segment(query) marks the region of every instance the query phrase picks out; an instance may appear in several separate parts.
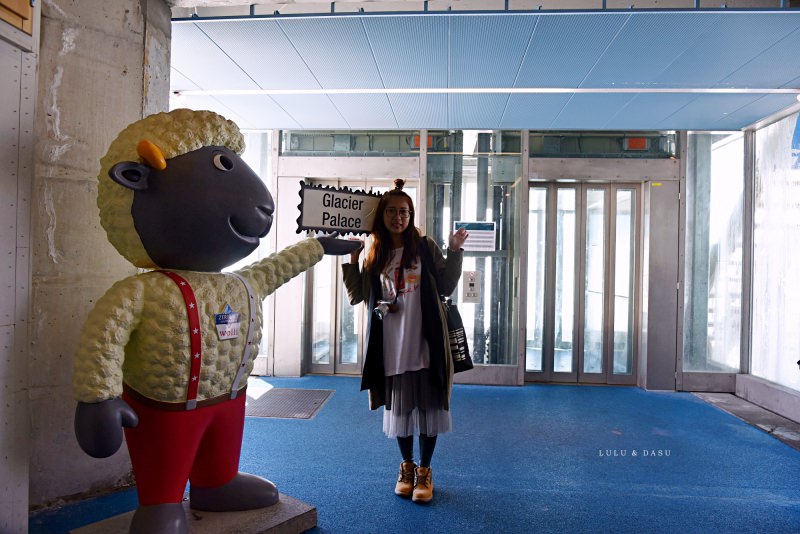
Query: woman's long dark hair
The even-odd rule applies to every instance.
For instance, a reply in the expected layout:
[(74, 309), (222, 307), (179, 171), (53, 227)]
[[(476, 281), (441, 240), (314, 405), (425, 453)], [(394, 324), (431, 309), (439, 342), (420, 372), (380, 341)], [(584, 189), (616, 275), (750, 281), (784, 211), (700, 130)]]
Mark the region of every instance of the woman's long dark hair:
[(403, 198), (407, 203), (410, 211), (409, 222), (402, 235), (404, 249), (401, 266), (411, 268), (417, 257), (421, 239), (420, 233), (415, 226), (415, 215), (413, 202), (410, 196), (402, 190), (405, 181), (401, 179), (394, 180), (395, 188), (384, 193), (377, 207), (372, 229), (373, 245), (366, 255), (365, 268), (373, 274), (378, 274), (383, 270), (389, 261), (392, 248), (392, 242), (391, 235), (384, 223), (384, 211), (389, 201), (394, 198)]

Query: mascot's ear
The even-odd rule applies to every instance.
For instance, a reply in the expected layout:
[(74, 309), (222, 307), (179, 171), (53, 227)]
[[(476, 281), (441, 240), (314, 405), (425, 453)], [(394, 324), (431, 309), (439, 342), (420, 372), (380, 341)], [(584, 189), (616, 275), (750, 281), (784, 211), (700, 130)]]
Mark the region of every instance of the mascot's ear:
[(115, 164), (109, 171), (109, 175), (111, 179), (122, 186), (135, 191), (139, 191), (147, 189), (148, 185), (147, 179), (151, 169), (147, 166), (136, 162), (127, 161)]

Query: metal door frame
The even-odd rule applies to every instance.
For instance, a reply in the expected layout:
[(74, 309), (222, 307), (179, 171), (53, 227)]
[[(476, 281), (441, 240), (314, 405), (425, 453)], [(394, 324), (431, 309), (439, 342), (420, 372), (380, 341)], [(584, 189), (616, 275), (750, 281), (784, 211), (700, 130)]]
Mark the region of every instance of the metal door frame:
[[(527, 195), (533, 188), (546, 189), (546, 209), (545, 280), (544, 299), (545, 303), (542, 346), (542, 372), (525, 371), (525, 343), (523, 343), (520, 363), (523, 368), (526, 382), (546, 382), (596, 384), (616, 384), (635, 385), (637, 381), (641, 319), (640, 301), (637, 297), (641, 287), (642, 236), (642, 184), (635, 182), (568, 182), (530, 182)], [(557, 210), (558, 191), (564, 189), (575, 190), (575, 279), (573, 330), (573, 367), (571, 372), (554, 372), (555, 351), (554, 345), (556, 254)], [(604, 190), (604, 252), (603, 353), (603, 371), (599, 373), (583, 373), (584, 355), (585, 295), (586, 279), (586, 217), (588, 190)], [(634, 202), (631, 213), (634, 218), (634, 242), (633, 287), (629, 297), (633, 303), (631, 374), (627, 375), (616, 375), (612, 372), (614, 355), (614, 335), (613, 331), (615, 279), (616, 225), (616, 211), (617, 193), (621, 190), (632, 190)], [(527, 278), (527, 265), (524, 273)]]

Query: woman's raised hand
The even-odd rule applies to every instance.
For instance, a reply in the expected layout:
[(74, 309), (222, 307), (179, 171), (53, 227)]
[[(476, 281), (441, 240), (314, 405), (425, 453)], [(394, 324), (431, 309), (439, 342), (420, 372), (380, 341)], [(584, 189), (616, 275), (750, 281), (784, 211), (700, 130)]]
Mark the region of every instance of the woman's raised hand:
[(456, 251), (460, 250), (465, 242), (469, 235), (465, 227), (460, 227), (456, 232), (452, 233), (449, 237), (449, 244), (448, 248), (451, 250)]

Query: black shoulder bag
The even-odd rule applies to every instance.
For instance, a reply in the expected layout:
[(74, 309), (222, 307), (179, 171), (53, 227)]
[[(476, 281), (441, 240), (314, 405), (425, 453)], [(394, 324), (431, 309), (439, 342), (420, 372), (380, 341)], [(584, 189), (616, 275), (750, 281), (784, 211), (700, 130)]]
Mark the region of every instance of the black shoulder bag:
[[(456, 305), (450, 299), (443, 295), (439, 295), (440, 299), (440, 304), (444, 310), (447, 322), (448, 335), (454, 370), (455, 373), (471, 370), (474, 366), (469, 351), (466, 334), (461, 316)], [(428, 246), (427, 238), (423, 237), (423, 249), (427, 262), (436, 282), (437, 292), (440, 286), (437, 269), (433, 261), (432, 254)]]

